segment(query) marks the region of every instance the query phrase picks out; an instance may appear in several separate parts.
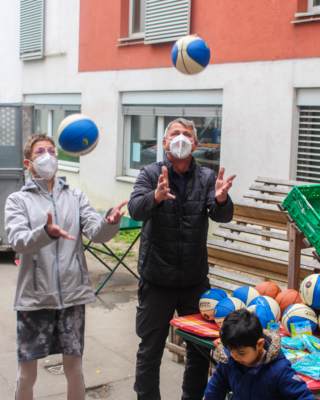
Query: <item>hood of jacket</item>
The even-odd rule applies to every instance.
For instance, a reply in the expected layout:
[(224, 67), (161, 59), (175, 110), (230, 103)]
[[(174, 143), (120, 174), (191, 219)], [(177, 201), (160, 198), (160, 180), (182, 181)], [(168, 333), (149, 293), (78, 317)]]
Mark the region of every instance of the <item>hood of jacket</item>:
[[(265, 365), (275, 360), (279, 357), (281, 349), (281, 338), (279, 334), (273, 331), (269, 330), (263, 330), (263, 337), (268, 343), (268, 348), (266, 352)], [(216, 349), (214, 353), (214, 359), (218, 362), (222, 363), (227, 364), (232, 360), (236, 362), (232, 357), (227, 349), (224, 348), (222, 344), (219, 344)]]
[[(43, 191), (48, 192), (48, 188), (45, 179), (41, 178), (42, 179), (28, 179), (25, 185), (21, 189), (22, 192), (37, 190), (38, 191)], [(54, 177), (54, 182), (53, 186), (59, 190), (68, 189), (70, 185), (60, 178), (56, 177), (55, 179)]]

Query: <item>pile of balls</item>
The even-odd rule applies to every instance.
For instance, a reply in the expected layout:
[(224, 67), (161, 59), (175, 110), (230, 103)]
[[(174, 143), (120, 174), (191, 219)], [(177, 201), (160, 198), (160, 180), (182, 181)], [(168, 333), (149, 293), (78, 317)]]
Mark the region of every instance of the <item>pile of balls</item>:
[(267, 328), (268, 323), (282, 321), (283, 328), (291, 336), (291, 323), (296, 323), (305, 321), (309, 321), (313, 333), (320, 324), (320, 315), (318, 318), (314, 309), (320, 309), (320, 274), (313, 274), (304, 279), (300, 287), (300, 292), (290, 289), (282, 291), (277, 284), (270, 282), (262, 282), (254, 288), (246, 286), (236, 289), (229, 298), (227, 294), (224, 290), (216, 288), (206, 291), (202, 296), (199, 303), (200, 312), (205, 319), (209, 321), (214, 321), (220, 328), (226, 316), (231, 312), (242, 308), (246, 308), (258, 316), (264, 329)]

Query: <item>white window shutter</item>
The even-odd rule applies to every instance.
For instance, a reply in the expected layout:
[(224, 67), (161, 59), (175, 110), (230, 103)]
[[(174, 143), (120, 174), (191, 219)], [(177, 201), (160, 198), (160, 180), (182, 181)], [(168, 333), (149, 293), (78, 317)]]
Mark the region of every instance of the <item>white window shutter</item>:
[(191, 0), (147, 0), (146, 9), (145, 38), (144, 44), (148, 44), (175, 41), (182, 37), (190, 33), (190, 18)]
[(44, 0), (20, 0), (20, 59), (25, 60), (29, 60), (40, 59), (44, 57), (43, 51), (44, 23)]

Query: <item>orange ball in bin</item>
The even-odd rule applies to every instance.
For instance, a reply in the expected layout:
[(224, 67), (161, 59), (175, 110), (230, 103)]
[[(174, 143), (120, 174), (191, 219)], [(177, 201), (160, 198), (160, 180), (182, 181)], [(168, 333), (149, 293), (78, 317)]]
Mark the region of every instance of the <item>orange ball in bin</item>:
[(284, 311), (291, 305), (298, 303), (302, 303), (302, 300), (298, 291), (291, 289), (287, 289), (278, 294), (276, 298), (275, 299), (277, 303), (278, 303), (281, 311), (281, 315), (283, 315)]
[(275, 299), (278, 294), (281, 293), (281, 290), (279, 286), (272, 282), (263, 282), (259, 284), (254, 288), (260, 293), (261, 296), (268, 296), (274, 299)]

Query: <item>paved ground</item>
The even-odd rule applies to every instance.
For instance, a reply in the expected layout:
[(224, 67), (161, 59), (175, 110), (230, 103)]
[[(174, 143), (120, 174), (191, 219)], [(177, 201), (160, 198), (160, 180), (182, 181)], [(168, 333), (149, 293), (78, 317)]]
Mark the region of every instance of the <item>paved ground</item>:
[[(106, 398), (112, 400), (132, 400), (137, 398), (133, 389), (135, 365), (135, 356), (139, 341), (135, 333), (135, 308), (137, 304), (137, 280), (123, 269), (119, 269), (99, 294), (97, 302), (86, 307), (86, 329), (84, 358), (83, 363), (86, 388), (94, 388), (101, 386), (100, 390), (94, 390), (86, 396), (87, 400)], [(17, 369), (15, 335), (15, 313), (13, 309), (13, 302), (18, 268), (4, 253), (0, 253), (0, 302), (1, 306), (0, 319), (0, 395), (1, 400), (12, 400), (14, 391)], [(60, 400), (65, 399), (66, 381), (63, 374), (55, 375), (48, 371), (47, 367), (61, 364), (61, 356), (51, 356), (39, 361), (38, 377), (34, 392), (34, 398), (40, 400)], [(173, 362), (171, 353), (165, 350), (161, 370), (161, 393), (164, 400), (180, 399), (181, 395), (181, 385), (184, 366)], [(107, 270), (91, 256), (87, 257), (93, 285), (97, 287)]]

